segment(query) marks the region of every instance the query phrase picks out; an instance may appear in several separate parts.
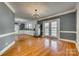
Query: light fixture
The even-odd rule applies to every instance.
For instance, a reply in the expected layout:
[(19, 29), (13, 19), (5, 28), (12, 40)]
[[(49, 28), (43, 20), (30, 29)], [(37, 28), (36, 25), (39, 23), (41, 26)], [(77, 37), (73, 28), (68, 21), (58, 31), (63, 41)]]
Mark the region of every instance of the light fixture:
[(33, 16), (32, 14), (33, 18), (34, 19), (39, 19), (40, 16), (37, 9), (35, 9), (34, 12)]

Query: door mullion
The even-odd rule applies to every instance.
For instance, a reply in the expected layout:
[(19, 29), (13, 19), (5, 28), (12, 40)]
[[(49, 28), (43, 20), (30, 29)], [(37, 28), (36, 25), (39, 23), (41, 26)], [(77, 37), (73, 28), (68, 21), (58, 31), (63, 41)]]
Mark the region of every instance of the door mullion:
[(49, 22), (49, 36), (51, 36), (51, 22)]

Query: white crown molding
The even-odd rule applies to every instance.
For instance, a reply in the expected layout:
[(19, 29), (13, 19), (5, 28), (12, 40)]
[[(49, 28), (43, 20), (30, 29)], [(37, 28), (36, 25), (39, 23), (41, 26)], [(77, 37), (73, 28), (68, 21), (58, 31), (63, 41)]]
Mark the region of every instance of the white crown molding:
[(4, 2), (5, 5), (14, 13), (15, 13), (15, 11), (13, 7), (7, 2)]
[(53, 17), (59, 16), (70, 13), (74, 12), (78, 9), (75, 8), (71, 10), (70, 10), (60, 13), (50, 16), (44, 18), (38, 19), (40, 20), (47, 19)]
[(0, 50), (0, 55), (1, 55), (6, 51), (12, 46), (15, 44), (15, 41), (12, 42), (6, 47), (1, 51)]

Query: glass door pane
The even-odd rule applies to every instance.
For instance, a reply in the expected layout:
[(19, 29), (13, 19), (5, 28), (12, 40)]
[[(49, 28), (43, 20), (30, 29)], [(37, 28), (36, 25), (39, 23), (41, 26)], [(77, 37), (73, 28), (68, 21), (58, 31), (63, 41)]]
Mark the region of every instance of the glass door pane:
[(51, 36), (56, 37), (57, 37), (57, 21), (52, 21), (51, 24)]
[(45, 36), (49, 36), (49, 23), (44, 23), (44, 34)]

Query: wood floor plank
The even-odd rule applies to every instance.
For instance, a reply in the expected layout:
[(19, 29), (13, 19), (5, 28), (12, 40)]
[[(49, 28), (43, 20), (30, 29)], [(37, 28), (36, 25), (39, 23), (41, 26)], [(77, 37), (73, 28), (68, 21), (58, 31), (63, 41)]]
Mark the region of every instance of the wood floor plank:
[(78, 56), (79, 54), (76, 47), (74, 43), (67, 42), (52, 38), (48, 37), (37, 37), (26, 35), (18, 35), (16, 40), (17, 40), (15, 44), (2, 55), (3, 56)]

